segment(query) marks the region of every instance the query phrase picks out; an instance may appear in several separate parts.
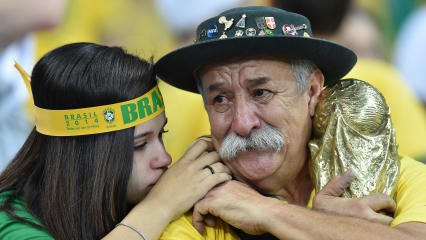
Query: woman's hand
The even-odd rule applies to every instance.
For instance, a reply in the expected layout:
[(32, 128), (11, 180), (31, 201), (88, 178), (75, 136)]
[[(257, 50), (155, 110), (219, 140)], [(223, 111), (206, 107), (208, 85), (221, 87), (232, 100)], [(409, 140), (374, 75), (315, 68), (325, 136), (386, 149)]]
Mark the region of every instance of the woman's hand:
[[(207, 192), (218, 184), (232, 179), (230, 171), (224, 164), (220, 162), (219, 155), (215, 152), (210, 138), (206, 137), (202, 137), (194, 142), (181, 158), (170, 168), (166, 171), (143, 201), (145, 203), (149, 202), (157, 204), (172, 221), (190, 209), (194, 204), (205, 196)], [(209, 166), (213, 169), (214, 173), (208, 168), (205, 166)]]

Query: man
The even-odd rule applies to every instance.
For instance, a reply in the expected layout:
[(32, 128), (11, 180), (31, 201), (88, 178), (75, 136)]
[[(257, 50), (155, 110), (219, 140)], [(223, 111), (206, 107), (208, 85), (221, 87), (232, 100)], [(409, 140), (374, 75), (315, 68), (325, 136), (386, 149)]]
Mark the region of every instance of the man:
[[(202, 94), (211, 125), (212, 141), (224, 162), (231, 170), (236, 180), (217, 187), (196, 204), (192, 215), (188, 214), (172, 223), (162, 235), (162, 239), (290, 239), (423, 239), (426, 234), (426, 194), (417, 188), (426, 184), (426, 166), (406, 157), (401, 157), (400, 179), (397, 184), (396, 208), (394, 201), (385, 195), (374, 195), (356, 199), (338, 198), (354, 177), (350, 171), (343, 176), (331, 180), (327, 186), (312, 199), (313, 188), (308, 169), (309, 154), (307, 144), (311, 137), (312, 119), (318, 98), (324, 86), (331, 85), (347, 73), (356, 62), (356, 56), (351, 50), (331, 42), (313, 38), (309, 21), (300, 15), (269, 7), (249, 7), (230, 10), (199, 24), (196, 43), (170, 53), (157, 62), (157, 72), (159, 77), (178, 88)], [(395, 211), (394, 219), (376, 212), (381, 210)], [(224, 221), (217, 221), (211, 216), (216, 216)], [(250, 235), (269, 233), (260, 237)], [(222, 24), (225, 20), (233, 24)], [(311, 203), (314, 210), (307, 208)]]

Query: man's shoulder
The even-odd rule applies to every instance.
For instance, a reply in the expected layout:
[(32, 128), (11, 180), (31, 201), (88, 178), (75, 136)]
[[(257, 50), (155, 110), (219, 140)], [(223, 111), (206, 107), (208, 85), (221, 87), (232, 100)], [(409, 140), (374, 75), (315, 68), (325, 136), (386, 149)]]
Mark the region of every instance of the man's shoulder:
[(402, 154), (399, 155), (400, 165), (400, 177), (399, 179), (403, 181), (407, 178), (421, 177), (422, 178), (418, 180), (422, 180), (424, 176), (424, 180), (426, 180), (426, 164), (423, 163), (407, 156)]
[(194, 227), (192, 224), (192, 211), (188, 211), (188, 212), (179, 218), (174, 221), (170, 223), (163, 233), (160, 238), (162, 240), (176, 240), (180, 239), (191, 240), (239, 240), (239, 238), (234, 232), (229, 225), (222, 221), (223, 220), (218, 219), (215, 226), (213, 227), (206, 226), (206, 230), (204, 234), (200, 234)]
[(411, 158), (404, 155), (400, 155), (400, 172), (398, 181), (396, 187), (396, 194), (395, 198), (397, 205), (392, 226), (407, 222), (419, 222), (426, 223), (426, 193), (421, 186), (426, 186), (426, 165)]

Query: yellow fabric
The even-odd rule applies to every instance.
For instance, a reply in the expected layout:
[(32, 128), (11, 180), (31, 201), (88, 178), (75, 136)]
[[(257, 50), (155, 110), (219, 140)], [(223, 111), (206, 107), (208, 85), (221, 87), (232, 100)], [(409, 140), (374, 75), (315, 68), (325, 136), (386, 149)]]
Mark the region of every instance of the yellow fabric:
[(164, 54), (177, 47), (165, 25), (161, 20), (154, 8), (153, 1), (115, 0), (73, 0), (68, 2), (67, 11), (62, 23), (58, 27), (53, 30), (38, 32), (36, 36), (37, 38), (37, 57), (39, 58), (49, 51), (62, 45), (74, 42), (91, 42), (109, 45), (115, 45), (122, 46), (130, 52), (145, 58), (149, 58), (152, 54), (157, 59)]
[[(396, 199), (397, 207), (394, 220), (390, 226), (395, 226), (402, 223), (414, 221), (419, 222), (426, 223), (426, 191), (424, 191), (424, 186), (426, 186), (426, 165), (416, 161), (406, 156), (400, 155), (401, 166), (399, 179), (396, 188)], [(191, 211), (170, 224), (163, 233), (160, 239), (163, 240), (176, 240), (180, 239), (197, 240), (225, 240), (238, 240), (239, 238), (228, 225), (221, 221), (216, 228), (206, 227), (206, 233), (203, 237), (192, 225), (192, 220)], [(316, 193), (312, 192), (310, 200), (307, 207), (312, 208), (312, 200)]]
[(391, 118), (395, 128), (396, 134), (396, 140), (399, 145), (398, 151), (406, 154), (415, 158), (426, 156), (426, 111), (418, 100), (414, 96), (411, 91), (407, 88), (398, 72), (389, 64), (376, 60), (364, 59), (360, 58), (355, 66), (345, 78), (355, 78), (366, 81), (378, 89), (384, 96), (391, 111)]
[(426, 165), (405, 156), (399, 159), (401, 160), (400, 175), (397, 183), (396, 200), (397, 206), (394, 220), (391, 225), (395, 226), (405, 222), (417, 221), (418, 222), (426, 223), (426, 193), (425, 189), (426, 183)]
[(206, 231), (202, 236), (192, 225), (192, 213), (188, 212), (183, 216), (176, 220), (171, 223), (170, 224), (163, 233), (160, 238), (162, 240), (183, 240), (181, 239), (190, 240), (204, 240), (202, 239), (211, 240), (238, 240), (240, 239), (233, 231), (228, 224), (227, 224), (222, 221), (218, 221), (215, 228), (206, 226)]
[(210, 134), (210, 127), (207, 114), (204, 108), (202, 99), (200, 95), (180, 90), (165, 83), (161, 82), (159, 85), (164, 98), (164, 102), (167, 107), (166, 113), (168, 120), (167, 128), (169, 131), (163, 138), (167, 150), (171, 156), (174, 162), (180, 158), (188, 147), (197, 137)]
[(61, 110), (55, 110), (45, 109), (34, 106), (34, 111), (36, 127), (37, 131), (45, 135), (54, 136), (73, 136), (86, 135), (109, 132), (125, 129), (141, 124), (154, 118), (163, 112), (165, 108), (157, 85), (148, 92), (140, 97), (128, 101), (107, 105), (85, 108)]

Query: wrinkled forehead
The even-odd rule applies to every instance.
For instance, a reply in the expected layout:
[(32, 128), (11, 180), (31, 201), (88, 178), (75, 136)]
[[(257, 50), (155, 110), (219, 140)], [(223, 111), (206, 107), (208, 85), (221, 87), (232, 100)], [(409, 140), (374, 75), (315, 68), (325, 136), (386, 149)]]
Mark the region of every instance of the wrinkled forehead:
[(277, 56), (261, 56), (243, 57), (235, 58), (207, 65), (199, 69), (197, 73), (197, 81), (199, 81), (199, 84), (204, 84), (207, 82), (216, 81), (220, 81), (221, 78), (226, 78), (226, 74), (227, 75), (234, 73), (245, 73), (244, 77), (268, 77), (273, 78), (274, 75), (279, 75), (292, 73), (291, 65), (295, 60)]

